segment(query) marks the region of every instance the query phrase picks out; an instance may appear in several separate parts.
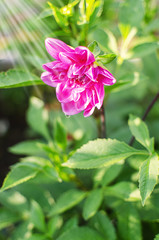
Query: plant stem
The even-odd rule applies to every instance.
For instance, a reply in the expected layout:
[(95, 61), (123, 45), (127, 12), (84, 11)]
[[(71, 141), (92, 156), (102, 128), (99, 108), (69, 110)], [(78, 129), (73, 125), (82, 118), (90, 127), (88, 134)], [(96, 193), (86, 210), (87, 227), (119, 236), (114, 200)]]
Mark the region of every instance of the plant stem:
[[(159, 97), (159, 91), (150, 103), (147, 108), (142, 118), (143, 122), (144, 121), (152, 108)], [(129, 144), (131, 147), (133, 144), (135, 139), (134, 136), (133, 136), (130, 141)]]
[(104, 103), (101, 108), (101, 138), (106, 138), (106, 121), (105, 114)]

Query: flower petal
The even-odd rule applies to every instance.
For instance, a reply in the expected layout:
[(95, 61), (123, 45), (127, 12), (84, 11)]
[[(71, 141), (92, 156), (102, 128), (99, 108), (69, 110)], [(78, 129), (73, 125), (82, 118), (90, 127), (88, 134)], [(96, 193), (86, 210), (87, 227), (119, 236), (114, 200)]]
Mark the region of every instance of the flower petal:
[(56, 95), (59, 102), (63, 102), (64, 103), (72, 101), (73, 99), (72, 89), (71, 88), (67, 88), (66, 86), (66, 82), (61, 82), (63, 83), (58, 84), (56, 90)]
[(105, 85), (109, 85), (107, 86), (112, 85), (117, 82), (116, 81), (116, 80), (112, 74), (107, 70), (101, 67), (99, 67), (99, 71), (98, 80), (104, 84)]
[(83, 115), (85, 116), (83, 117), (87, 117), (93, 114), (95, 107), (90, 104), (89, 104), (87, 108), (85, 110)]
[(76, 114), (80, 112), (80, 110), (77, 110), (76, 105), (77, 104), (73, 101), (66, 103), (61, 103), (62, 108), (63, 112), (67, 115), (72, 115)]
[(105, 93), (103, 84), (97, 83), (99, 84), (96, 84), (94, 85), (95, 93), (97, 101), (95, 105), (98, 109), (100, 109), (103, 103)]
[(97, 80), (99, 69), (98, 71), (98, 67), (94, 68), (96, 67), (90, 67), (86, 73), (85, 73), (87, 77), (89, 77), (92, 81), (96, 82), (99, 80)]
[(56, 79), (58, 78), (53, 78), (53, 75), (51, 73), (47, 72), (43, 72), (41, 75), (41, 78), (43, 82), (52, 87), (56, 87), (60, 81), (61, 80)]
[(59, 60), (59, 53), (62, 52), (74, 52), (74, 49), (71, 48), (66, 44), (60, 40), (52, 38), (47, 38), (45, 41), (45, 45), (48, 52), (52, 57), (58, 60)]
[(53, 72), (52, 71), (57, 69), (60, 70), (65, 69), (65, 71), (68, 67), (65, 63), (58, 61), (53, 61), (55, 62), (51, 62), (43, 64), (42, 66), (44, 69), (45, 70), (49, 72)]
[(94, 62), (95, 62), (95, 58), (94, 56), (88, 48), (82, 46), (78, 46), (80, 47), (75, 48), (75, 52), (79, 53), (80, 55), (79, 59), (77, 60), (82, 64), (88, 65), (90, 64)]

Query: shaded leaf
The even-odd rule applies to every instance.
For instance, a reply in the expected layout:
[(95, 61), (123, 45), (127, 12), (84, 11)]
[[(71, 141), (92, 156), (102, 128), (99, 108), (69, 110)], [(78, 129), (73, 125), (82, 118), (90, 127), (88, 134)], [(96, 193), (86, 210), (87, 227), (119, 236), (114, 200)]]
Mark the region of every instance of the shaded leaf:
[(66, 192), (61, 195), (57, 200), (49, 214), (49, 216), (50, 216), (62, 213), (69, 209), (73, 207), (83, 200), (86, 195), (87, 194), (83, 192), (78, 190), (70, 190)]
[(78, 240), (104, 240), (104, 238), (102, 238), (100, 234), (94, 230), (87, 227), (78, 227), (71, 229), (68, 231), (67, 231), (59, 237), (58, 236), (57, 240), (71, 240), (69, 239)]
[(101, 189), (96, 189), (92, 191), (91, 191), (87, 198), (86, 198), (83, 209), (83, 216), (85, 220), (87, 220), (93, 216), (97, 211), (100, 206), (103, 199), (103, 190)]
[(31, 208), (30, 219), (31, 223), (33, 223), (35, 227), (36, 228), (41, 231), (44, 232), (45, 232), (46, 227), (45, 224), (45, 219), (42, 209), (38, 203), (36, 201), (32, 200), (31, 204)]
[(115, 229), (111, 221), (107, 215), (106, 216), (105, 212), (98, 212), (91, 220), (91, 224), (96, 230), (102, 234), (105, 239), (110, 240), (116, 240), (117, 238), (116, 234)]

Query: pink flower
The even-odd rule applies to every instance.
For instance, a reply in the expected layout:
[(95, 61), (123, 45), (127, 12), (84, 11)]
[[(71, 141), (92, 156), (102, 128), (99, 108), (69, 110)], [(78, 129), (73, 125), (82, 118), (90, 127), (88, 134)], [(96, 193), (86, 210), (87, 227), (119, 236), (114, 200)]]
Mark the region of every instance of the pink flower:
[(43, 82), (52, 87), (56, 87), (56, 93), (58, 101), (61, 103), (63, 112), (67, 115), (73, 115), (78, 113), (84, 110), (84, 116), (87, 117), (91, 115), (96, 107), (100, 109), (103, 103), (104, 95), (104, 85), (108, 86), (114, 84), (116, 81), (110, 72), (100, 66), (96, 66), (95, 62), (95, 58), (88, 48), (81, 46), (74, 49), (66, 44), (60, 40), (51, 38), (46, 38), (45, 45), (48, 52), (56, 61), (47, 63), (42, 66), (46, 72), (42, 73), (41, 78)]

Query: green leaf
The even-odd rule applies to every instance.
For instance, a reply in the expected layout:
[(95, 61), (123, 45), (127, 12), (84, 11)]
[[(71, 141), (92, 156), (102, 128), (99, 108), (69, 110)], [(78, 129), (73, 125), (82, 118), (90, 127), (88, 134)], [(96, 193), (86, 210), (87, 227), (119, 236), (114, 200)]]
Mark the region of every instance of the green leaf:
[(33, 224), (32, 224), (28, 221), (24, 221), (26, 222), (23, 222), (17, 225), (12, 233), (11, 240), (20, 240), (24, 239), (24, 236), (28, 236), (29, 238), (29, 240), (30, 240), (30, 238), (32, 234)]
[(140, 25), (142, 20), (144, 16), (144, 1), (142, 0), (129, 0), (121, 2), (121, 4), (119, 8), (119, 18), (121, 23), (127, 25), (134, 26), (138, 26)]
[(12, 212), (11, 211), (6, 209), (7, 208), (0, 208), (0, 230), (4, 228), (8, 227), (14, 223), (20, 220), (20, 216), (19, 216), (16, 214)]
[(36, 201), (32, 200), (31, 205), (30, 221), (30, 222), (34, 224), (35, 228), (37, 228), (39, 231), (44, 232), (45, 232), (46, 228), (45, 222), (45, 218), (42, 210), (40, 206)]
[(139, 187), (142, 200), (142, 204), (144, 205), (146, 200), (150, 195), (152, 192), (154, 188), (157, 183), (157, 179), (158, 173), (159, 162), (158, 157), (156, 153), (152, 154), (147, 160), (145, 160), (141, 166), (139, 175)]
[(94, 180), (95, 186), (98, 186), (99, 184), (103, 186), (105, 186), (112, 182), (119, 174), (121, 171), (123, 167), (123, 161), (122, 161), (120, 162), (119, 162), (113, 165), (109, 166), (108, 167), (97, 170), (97, 172), (94, 177)]
[(102, 62), (103, 64), (107, 64), (111, 62), (116, 58), (116, 54), (111, 53), (109, 54), (99, 55), (96, 60)]
[(98, 212), (91, 220), (91, 225), (93, 225), (93, 226), (97, 231), (103, 235), (104, 239), (109, 240), (116, 240), (117, 238), (116, 234), (115, 229), (111, 221), (107, 215), (106, 216), (105, 212)]
[(39, 171), (40, 169), (36, 167), (36, 166), (31, 163), (18, 163), (14, 165), (13, 165), (10, 172), (9, 172), (4, 181), (2, 186), (1, 190), (5, 190), (13, 187), (20, 184), (25, 182), (35, 177)]
[(63, 221), (61, 217), (59, 216), (54, 216), (48, 221), (47, 226), (47, 236), (52, 237), (56, 230), (59, 230), (57, 229), (61, 228)]
[(62, 228), (61, 232), (59, 233), (63, 233), (71, 229), (71, 228), (78, 227), (78, 218), (76, 215), (74, 216), (68, 220), (67, 221)]
[(100, 206), (103, 199), (103, 190), (101, 189), (96, 189), (92, 191), (91, 191), (87, 198), (86, 199), (84, 205), (83, 212), (83, 216), (85, 220), (87, 220), (93, 216), (97, 211)]
[(43, 172), (46, 176), (51, 178), (52, 180), (57, 181), (61, 181), (60, 177), (59, 176), (51, 162), (47, 159), (39, 157), (29, 156), (31, 157), (26, 157), (21, 159), (21, 162), (28, 164), (33, 164), (33, 166), (38, 167), (36, 168), (40, 170), (40, 172)]
[(150, 139), (149, 134), (149, 133), (148, 129), (146, 125), (139, 117), (132, 115), (130, 115), (128, 123), (129, 125), (129, 127), (133, 136), (135, 137), (138, 142), (142, 144), (145, 148), (147, 148), (148, 151), (152, 153), (154, 150), (154, 143), (153, 139)]
[(159, 240), (159, 234), (157, 234), (154, 239), (155, 240)]
[(54, 131), (54, 138), (56, 142), (56, 144), (64, 150), (66, 149), (67, 145), (67, 134), (64, 126), (60, 120), (61, 119), (57, 119), (55, 124)]
[(27, 72), (23, 70), (20, 70), (12, 69), (6, 72), (1, 72), (0, 75), (0, 88), (12, 88), (28, 86), (37, 85), (42, 85), (44, 84), (42, 80), (37, 77), (37, 76)]
[(107, 187), (105, 193), (106, 196), (114, 196), (118, 198), (120, 198), (127, 201), (133, 201), (140, 200), (140, 196), (139, 191), (134, 183), (123, 181), (124, 182), (119, 182), (115, 184), (112, 186)]
[(118, 224), (118, 228), (120, 236), (122, 240), (134, 240), (134, 233), (135, 235), (135, 240), (142, 240), (141, 224), (140, 220), (139, 215), (136, 209), (132, 203), (123, 203), (123, 204), (119, 206), (116, 212), (117, 214)]
[(86, 195), (87, 194), (81, 191), (75, 190), (70, 190), (64, 193), (59, 197), (57, 201), (54, 205), (50, 213), (49, 212), (49, 216), (56, 215), (56, 214), (60, 214), (73, 207), (83, 200), (85, 197)]
[(56, 239), (59, 240), (72, 240), (70, 239), (77, 240), (104, 240), (104, 238), (102, 238), (100, 234), (94, 230), (87, 227), (77, 227), (73, 228), (68, 231), (64, 232), (61, 236)]
[(27, 112), (27, 121), (30, 126), (33, 130), (41, 135), (48, 140), (50, 140), (50, 136), (49, 134), (47, 125), (48, 121), (48, 113), (44, 108), (44, 102), (39, 99), (35, 97), (33, 97), (30, 99), (30, 103), (29, 108)]
[(23, 155), (21, 154), (28, 155), (34, 155), (42, 153), (43, 151), (40, 146), (40, 145), (42, 142), (35, 140), (30, 140), (22, 142), (21, 142), (9, 148), (9, 150), (11, 153), (18, 154)]
[(132, 155), (137, 154), (142, 154), (144, 153), (127, 145), (126, 143), (115, 140), (109, 139), (96, 139), (98, 140), (91, 141), (84, 145), (79, 149), (76, 152), (69, 160), (69, 161), (63, 164), (63, 165), (71, 168), (88, 169), (97, 168), (111, 165), (120, 161)]
[(158, 49), (159, 49), (159, 42), (146, 42), (148, 43), (144, 43), (136, 46), (130, 51), (130, 55), (129, 58), (141, 58), (153, 53), (154, 52)]
[(91, 42), (88, 46), (89, 50), (92, 52), (95, 57), (99, 55), (101, 50), (100, 49), (98, 43), (95, 41)]

